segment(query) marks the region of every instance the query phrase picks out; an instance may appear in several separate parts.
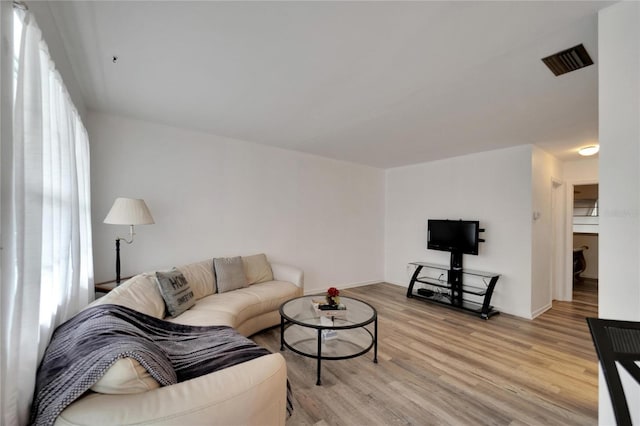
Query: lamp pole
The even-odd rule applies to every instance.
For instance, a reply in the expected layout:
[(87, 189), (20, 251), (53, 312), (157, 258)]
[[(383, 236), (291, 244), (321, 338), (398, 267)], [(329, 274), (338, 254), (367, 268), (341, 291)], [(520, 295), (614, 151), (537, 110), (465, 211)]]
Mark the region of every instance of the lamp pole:
[(121, 274), (120, 257), (120, 238), (116, 238), (116, 285), (119, 285), (121, 281), (121, 277), (120, 272)]

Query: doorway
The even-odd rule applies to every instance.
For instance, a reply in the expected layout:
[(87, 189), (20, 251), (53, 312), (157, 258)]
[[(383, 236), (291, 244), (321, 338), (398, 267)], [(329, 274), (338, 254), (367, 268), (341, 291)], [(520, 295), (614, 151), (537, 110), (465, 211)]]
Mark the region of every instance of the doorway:
[(573, 185), (572, 240), (572, 301), (597, 306), (598, 302), (598, 253), (599, 198), (598, 194), (599, 188), (597, 183)]

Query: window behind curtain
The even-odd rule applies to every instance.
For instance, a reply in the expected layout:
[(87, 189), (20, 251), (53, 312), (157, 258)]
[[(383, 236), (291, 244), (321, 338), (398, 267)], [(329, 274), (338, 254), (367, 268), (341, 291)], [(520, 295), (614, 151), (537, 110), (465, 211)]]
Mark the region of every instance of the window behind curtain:
[(23, 12), (18, 9), (14, 9), (13, 16), (14, 14), (13, 25), (13, 101), (15, 104), (16, 90), (16, 85), (19, 63), (19, 58), (20, 46), (22, 30), (22, 18)]
[(89, 147), (88, 134), (49, 53), (48, 47), (32, 14), (27, 10), (13, 10), (13, 139), (6, 146), (3, 140), (2, 168), (12, 177), (9, 190), (2, 192), (3, 210), (9, 212), (2, 222), (3, 263), (2, 274), (3, 297), (1, 301), (3, 314), (2, 335), (9, 349), (3, 352), (0, 375), (2, 382), (0, 425), (26, 424), (29, 419), (29, 409), (34, 390), (37, 367), (55, 327), (73, 316), (93, 299), (93, 270), (91, 230)]

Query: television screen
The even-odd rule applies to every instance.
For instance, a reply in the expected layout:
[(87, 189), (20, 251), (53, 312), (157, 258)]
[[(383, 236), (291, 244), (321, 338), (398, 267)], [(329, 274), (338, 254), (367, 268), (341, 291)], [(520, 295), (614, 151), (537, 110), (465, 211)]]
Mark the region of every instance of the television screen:
[(437, 250), (474, 255), (478, 255), (479, 231), (479, 221), (453, 220), (434, 220), (430, 219), (428, 222), (428, 229), (427, 248)]

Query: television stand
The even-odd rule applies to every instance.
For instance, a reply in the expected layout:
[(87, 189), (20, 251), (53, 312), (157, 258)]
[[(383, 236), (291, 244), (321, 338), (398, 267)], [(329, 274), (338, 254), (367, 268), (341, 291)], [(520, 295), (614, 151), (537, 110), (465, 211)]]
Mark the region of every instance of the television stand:
[(492, 295), (500, 274), (459, 268), (437, 264), (421, 262), (409, 263), (416, 268), (412, 276), (407, 292), (407, 297), (438, 303), (454, 308), (478, 314), (485, 320), (499, 313), (490, 304)]

